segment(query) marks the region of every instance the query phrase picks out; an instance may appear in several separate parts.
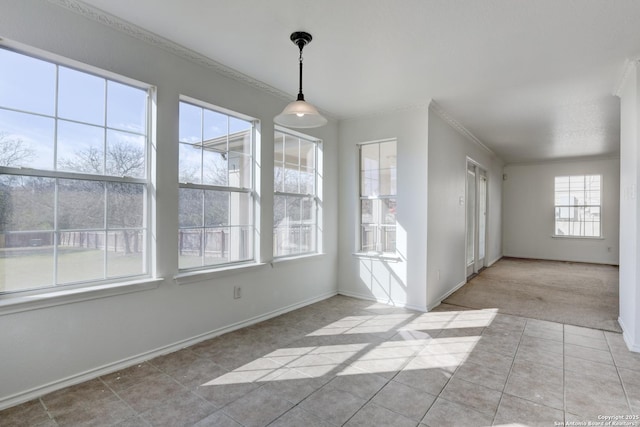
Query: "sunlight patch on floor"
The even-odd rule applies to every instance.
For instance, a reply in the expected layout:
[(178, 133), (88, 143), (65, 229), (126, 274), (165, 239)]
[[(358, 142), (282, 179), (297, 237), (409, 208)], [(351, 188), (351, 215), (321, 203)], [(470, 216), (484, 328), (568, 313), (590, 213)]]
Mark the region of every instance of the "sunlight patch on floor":
[[(426, 313), (421, 314), (407, 313), (384, 314), (369, 316), (349, 316), (322, 327), (306, 335), (310, 339), (322, 342), (331, 340), (331, 336), (351, 337), (355, 342), (280, 348), (203, 384), (209, 386), (316, 378), (328, 375), (346, 376), (351, 375), (382, 374), (398, 371), (439, 370), (448, 375), (452, 374), (458, 366), (464, 363), (482, 337), (475, 335), (465, 336), (465, 329), (476, 330), (490, 325), (497, 314), (497, 310), (469, 310), (463, 311)], [(461, 335), (438, 337), (445, 330)]]

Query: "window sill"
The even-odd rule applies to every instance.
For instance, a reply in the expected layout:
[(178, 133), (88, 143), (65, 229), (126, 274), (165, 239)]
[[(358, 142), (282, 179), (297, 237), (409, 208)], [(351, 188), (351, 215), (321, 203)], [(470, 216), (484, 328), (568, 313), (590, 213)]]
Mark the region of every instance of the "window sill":
[(222, 267), (221, 268), (192, 271), (177, 274), (174, 278), (175, 284), (182, 285), (206, 281), (209, 280), (233, 275), (246, 272), (260, 268), (266, 265), (266, 263), (243, 263), (240, 264)]
[(286, 256), (275, 258), (270, 262), (271, 268), (276, 268), (282, 266), (282, 265), (307, 261), (312, 261), (323, 258), (327, 255), (323, 253), (310, 253), (310, 254)]
[(352, 254), (354, 257), (364, 259), (377, 259), (389, 262), (401, 262), (403, 259), (394, 253), (386, 253), (364, 252), (357, 252)]
[(74, 303), (142, 291), (159, 288), (158, 287), (163, 278), (152, 278), (126, 282), (116, 283), (87, 287), (46, 292), (25, 296), (8, 296), (0, 297), (0, 316), (3, 315)]
[(551, 235), (552, 238), (565, 239), (569, 239), (590, 240), (604, 240), (605, 238), (601, 236), (576, 236), (556, 235)]

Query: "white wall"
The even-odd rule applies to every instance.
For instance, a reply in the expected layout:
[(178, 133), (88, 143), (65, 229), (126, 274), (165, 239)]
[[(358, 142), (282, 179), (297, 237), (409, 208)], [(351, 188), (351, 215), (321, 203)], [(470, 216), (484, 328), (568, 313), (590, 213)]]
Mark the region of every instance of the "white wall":
[[(378, 116), (341, 121), (339, 125), (339, 166), (340, 170), (339, 203), (339, 290), (342, 294), (381, 301), (426, 311), (426, 297), (427, 229), (426, 225), (427, 205), (427, 163), (428, 113), (426, 107), (400, 111)], [(357, 251), (359, 242), (359, 200), (358, 153), (357, 144), (389, 138), (397, 138), (397, 261), (352, 255)]]
[(501, 159), (476, 142), (465, 136), (451, 126), (436, 112), (436, 108), (431, 108), (429, 116), (428, 179), (428, 254), (427, 301), (429, 309), (434, 307), (450, 294), (466, 282), (466, 205), (459, 202), (461, 197), (465, 200), (467, 157), (480, 165), (488, 173), (487, 240), (485, 264), (490, 266), (502, 256), (501, 222), (502, 218), (501, 208), (503, 163)]
[[(273, 268), (268, 264), (244, 272), (211, 278), (197, 283), (178, 285), (172, 280), (177, 271), (178, 211), (177, 161), (178, 97), (182, 94), (260, 119), (262, 138), (261, 204), (263, 212), (260, 225), (262, 230), (261, 252), (262, 262), (270, 259), (273, 195), (273, 117), (279, 113), (287, 101), (247, 84), (222, 76), (211, 68), (193, 63), (171, 53), (45, 1), (31, 0), (3, 0), (0, 16), (0, 36), (154, 85), (158, 86), (157, 167), (157, 276), (165, 279), (156, 289), (0, 316), (0, 343), (2, 358), (0, 366), (0, 409), (43, 392), (112, 369), (173, 345), (303, 304), (335, 294), (337, 263), (337, 148), (337, 125), (333, 120), (326, 126), (308, 133), (324, 140), (324, 255), (301, 261), (277, 263)], [(232, 298), (234, 285), (243, 286), (243, 297), (237, 301)]]
[(640, 217), (640, 202), (637, 191), (640, 184), (640, 136), (638, 132), (638, 125), (640, 121), (640, 94), (638, 90), (639, 72), (638, 63), (632, 63), (619, 94), (621, 101), (621, 138), (620, 171), (620, 227), (622, 231), (620, 235), (619, 277), (620, 283), (619, 293), (620, 301), (620, 313), (619, 322), (623, 329), (625, 342), (632, 351), (640, 352), (640, 265), (638, 258), (640, 243), (640, 231), (638, 227), (638, 221)]
[[(466, 163), (468, 156), (480, 164), (488, 173), (489, 216), (486, 260), (489, 265), (502, 256), (501, 215), (501, 193), (502, 161), (483, 147), (454, 129), (429, 107), (400, 111), (378, 116), (342, 121), (339, 126), (340, 151), (339, 258), (339, 293), (377, 300), (424, 310), (432, 308), (466, 281), (465, 260), (465, 246), (466, 232), (465, 207), (459, 204), (459, 196), (465, 197)], [(399, 259), (394, 261), (353, 255), (358, 245), (358, 181), (357, 143), (397, 137), (398, 145), (397, 247)]]
[[(503, 245), (504, 255), (516, 257), (611, 264), (618, 264), (619, 256), (619, 159), (602, 159), (598, 160), (586, 160), (560, 161), (530, 164), (515, 164), (505, 166), (504, 171), (506, 179), (503, 183)], [(585, 174), (602, 174), (602, 223), (603, 239), (552, 238), (554, 228), (554, 180), (556, 176), (579, 175)]]

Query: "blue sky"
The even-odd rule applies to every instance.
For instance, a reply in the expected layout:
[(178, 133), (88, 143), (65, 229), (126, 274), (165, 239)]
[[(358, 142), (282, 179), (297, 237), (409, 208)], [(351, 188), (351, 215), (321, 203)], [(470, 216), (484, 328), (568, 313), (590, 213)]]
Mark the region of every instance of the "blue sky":
[[(0, 132), (6, 134), (8, 139), (21, 139), (31, 150), (34, 156), (23, 164), (13, 165), (54, 170), (54, 146), (56, 142), (56, 108), (58, 117), (57, 150), (58, 161), (65, 159), (73, 159), (75, 152), (92, 147), (103, 149), (105, 136), (108, 144), (116, 142), (144, 147), (146, 128), (147, 104), (147, 94), (145, 90), (116, 82), (13, 52), (5, 49), (0, 49)], [(110, 129), (105, 132), (105, 125)], [(56, 91), (58, 95), (56, 106)]]

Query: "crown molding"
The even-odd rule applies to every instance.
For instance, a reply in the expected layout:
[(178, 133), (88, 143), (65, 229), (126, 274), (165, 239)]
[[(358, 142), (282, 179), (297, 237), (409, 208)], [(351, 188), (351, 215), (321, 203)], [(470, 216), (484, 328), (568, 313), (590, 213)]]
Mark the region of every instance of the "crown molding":
[(612, 94), (620, 98), (622, 89), (632, 71), (638, 63), (640, 59), (631, 59), (627, 58), (624, 63), (622, 73), (621, 73), (617, 83), (615, 86)]
[(476, 143), (479, 146), (495, 157), (499, 157), (478, 138), (475, 135), (456, 120), (439, 105), (435, 100), (431, 100), (428, 108), (436, 114), (448, 124), (462, 135), (472, 142)]
[(182, 58), (210, 69), (224, 76), (253, 87), (287, 101), (292, 101), (291, 95), (218, 62), (210, 58), (154, 33), (143, 29), (136, 25), (78, 0), (47, 0), (53, 4), (65, 8), (86, 18), (102, 24)]
[(397, 113), (401, 113), (428, 109), (429, 107), (430, 100), (408, 104), (404, 104), (389, 108), (374, 110), (357, 114), (339, 116), (338, 119), (342, 121), (350, 121), (385, 116)]
[(528, 160), (505, 163), (504, 166), (530, 166), (552, 164), (581, 163), (587, 162), (606, 161), (612, 160), (617, 161), (621, 160), (619, 154), (606, 154), (604, 155), (599, 155), (576, 157), (557, 158), (551, 159)]

